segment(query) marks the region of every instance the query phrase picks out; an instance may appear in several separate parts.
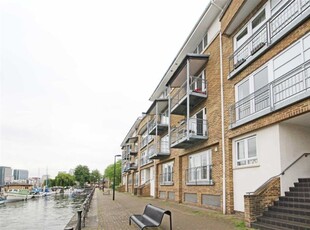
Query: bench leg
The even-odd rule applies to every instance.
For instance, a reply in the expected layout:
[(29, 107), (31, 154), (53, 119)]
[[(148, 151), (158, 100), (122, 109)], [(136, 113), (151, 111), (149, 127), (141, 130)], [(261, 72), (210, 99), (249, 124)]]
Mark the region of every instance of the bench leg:
[(169, 217), (170, 215), (170, 230), (172, 230), (172, 218), (170, 213)]
[(129, 217), (129, 225), (131, 225), (131, 217)]

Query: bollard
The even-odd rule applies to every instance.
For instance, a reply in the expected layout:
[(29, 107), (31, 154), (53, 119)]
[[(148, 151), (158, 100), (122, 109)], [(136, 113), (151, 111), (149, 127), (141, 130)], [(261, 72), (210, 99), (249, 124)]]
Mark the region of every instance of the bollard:
[(77, 211), (78, 215), (77, 229), (77, 230), (81, 230), (81, 218), (82, 210), (79, 210)]

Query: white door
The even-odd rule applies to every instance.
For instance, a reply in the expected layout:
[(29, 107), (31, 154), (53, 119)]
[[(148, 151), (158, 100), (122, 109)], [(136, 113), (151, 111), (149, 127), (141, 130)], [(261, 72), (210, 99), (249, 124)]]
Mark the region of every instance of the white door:
[(155, 194), (155, 178), (154, 171), (154, 167), (151, 167), (150, 170), (150, 196), (153, 196), (154, 198)]

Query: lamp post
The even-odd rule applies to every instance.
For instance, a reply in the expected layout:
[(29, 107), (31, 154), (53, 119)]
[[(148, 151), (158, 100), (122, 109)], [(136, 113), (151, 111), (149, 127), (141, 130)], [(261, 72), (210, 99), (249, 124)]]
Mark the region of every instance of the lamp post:
[(115, 155), (114, 158), (114, 167), (113, 182), (113, 200), (115, 200), (115, 182), (116, 184), (115, 180), (116, 174), (115, 176), (116, 172), (116, 157), (121, 157), (121, 155)]

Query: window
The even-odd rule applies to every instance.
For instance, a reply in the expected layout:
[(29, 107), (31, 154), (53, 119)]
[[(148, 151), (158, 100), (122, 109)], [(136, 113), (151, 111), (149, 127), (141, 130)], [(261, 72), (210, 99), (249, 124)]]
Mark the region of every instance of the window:
[(192, 183), (204, 183), (202, 182), (208, 183), (212, 183), (212, 163), (211, 150), (207, 150), (200, 153), (194, 154), (189, 156), (189, 167), (187, 171), (187, 182)]
[(164, 136), (163, 136), (160, 141), (160, 149), (161, 153), (169, 153), (170, 148), (169, 147), (169, 138), (168, 134)]
[(139, 186), (139, 173), (137, 173), (139, 172), (135, 173), (135, 181), (134, 186)]
[(207, 46), (208, 44), (208, 37), (207, 33), (208, 35), (207, 31), (203, 38), (193, 52), (193, 53), (197, 53), (198, 54), (202, 53)]
[(252, 24), (252, 30), (253, 32), (257, 30), (259, 26), (260, 25), (265, 21), (266, 17), (265, 9), (264, 9), (253, 19)]
[(162, 184), (169, 184), (173, 183), (173, 162), (168, 162), (170, 163), (163, 164), (162, 167), (162, 173), (161, 180)]
[(255, 72), (243, 81), (236, 85), (236, 96), (237, 100), (236, 115), (237, 120), (244, 118), (254, 113), (264, 109), (268, 107), (270, 103), (269, 102), (269, 96), (266, 92), (265, 88), (263, 89), (269, 82), (269, 78), (268, 65)]
[[(270, 16), (270, 7), (268, 2), (255, 16), (251, 18), (247, 24), (237, 33), (234, 39), (235, 41), (235, 50), (243, 45), (249, 37), (253, 35), (266, 21)], [(242, 58), (240, 57), (237, 59), (239, 60), (246, 57), (246, 55), (250, 55), (247, 53), (250, 51), (246, 46), (244, 51), (243, 49), (242, 55), (241, 53)], [(252, 41), (254, 42), (252, 49), (254, 49), (257, 42)], [(259, 41), (264, 40), (263, 38), (260, 38)], [(255, 38), (258, 39), (258, 38), (259, 37)]]
[(256, 147), (256, 136), (251, 136), (253, 137), (246, 138), (235, 142), (236, 152), (236, 166), (240, 166), (256, 164), (258, 163)]

